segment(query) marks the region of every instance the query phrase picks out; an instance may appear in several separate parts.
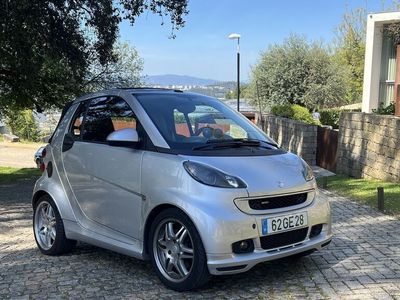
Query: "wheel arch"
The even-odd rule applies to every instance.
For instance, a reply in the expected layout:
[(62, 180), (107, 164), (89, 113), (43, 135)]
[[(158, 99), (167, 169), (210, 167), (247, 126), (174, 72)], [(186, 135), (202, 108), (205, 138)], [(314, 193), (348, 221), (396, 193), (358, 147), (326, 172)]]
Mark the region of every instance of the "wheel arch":
[(158, 214), (167, 209), (172, 208), (179, 210), (187, 216), (193, 224), (196, 229), (199, 232), (200, 238), (201, 236), (199, 229), (196, 224), (191, 217), (185, 210), (178, 206), (173, 204), (168, 203), (164, 203), (154, 207), (148, 215), (146, 219), (144, 230), (143, 238), (144, 250), (144, 254), (147, 256), (149, 253), (149, 238), (150, 230), (152, 223)]
[(35, 192), (32, 198), (32, 207), (35, 208), (37, 204), (37, 203), (41, 197), (45, 196), (49, 196), (53, 201), (57, 207), (58, 211), (59, 209), (57, 204), (54, 200), (54, 199), (47, 191), (43, 190), (39, 190)]
[(160, 204), (152, 209), (150, 213), (148, 215), (146, 219), (144, 230), (143, 238), (144, 250), (144, 254), (147, 256), (149, 253), (149, 245), (148, 245), (150, 230), (152, 223), (158, 214), (165, 210), (169, 208), (174, 208), (182, 210), (180, 208), (174, 205), (170, 204)]
[(71, 207), (67, 198), (64, 193), (60, 193), (60, 189), (58, 189), (54, 186), (50, 186), (53, 187), (49, 189), (47, 188), (41, 188), (35, 191), (32, 197), (31, 204), (32, 202), (32, 207), (35, 208), (40, 198), (44, 196), (49, 196), (52, 200), (56, 207), (62, 219), (75, 220), (75, 218)]

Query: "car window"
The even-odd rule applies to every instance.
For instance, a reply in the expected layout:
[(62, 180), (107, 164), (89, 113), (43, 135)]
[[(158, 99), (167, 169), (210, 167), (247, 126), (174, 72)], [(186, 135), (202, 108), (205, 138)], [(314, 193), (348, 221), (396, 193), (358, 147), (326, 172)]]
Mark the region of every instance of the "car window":
[(229, 138), (248, 138), (247, 132), (240, 127), (232, 118), (226, 116), (214, 107), (205, 105), (198, 105), (192, 113), (188, 113), (188, 117), (194, 128), (194, 135), (202, 137), (206, 137), (210, 130), (212, 131), (214, 136), (210, 136), (213, 138), (220, 138), (224, 137)]
[(74, 115), (70, 128), (69, 132), (73, 135), (76, 140), (78, 140), (81, 138), (82, 126), (83, 121), (83, 117), (86, 111), (87, 106), (87, 102), (81, 102)]
[(91, 101), (85, 117), (82, 138), (83, 141), (106, 142), (107, 135), (117, 130), (128, 128), (136, 129), (136, 118), (134, 113), (126, 102), (122, 98), (111, 96), (113, 97), (104, 97), (93, 99)]
[[(190, 151), (202, 145), (219, 142), (227, 142), (238, 139), (266, 141), (268, 143), (273, 143), (273, 141), (254, 126), (219, 100), (209, 97), (193, 94), (173, 93), (157, 94), (135, 93), (135, 96), (172, 150), (178, 150)], [(238, 148), (236, 152), (245, 151), (249, 150), (244, 147)], [(221, 152), (220, 148), (214, 151)], [(208, 152), (213, 151), (208, 148)]]

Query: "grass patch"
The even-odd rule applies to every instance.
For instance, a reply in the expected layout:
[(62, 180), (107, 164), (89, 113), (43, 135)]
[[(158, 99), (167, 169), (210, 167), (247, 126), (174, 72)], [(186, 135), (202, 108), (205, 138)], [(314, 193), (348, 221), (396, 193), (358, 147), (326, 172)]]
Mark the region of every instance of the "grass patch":
[[(328, 190), (335, 192), (340, 195), (348, 197), (357, 201), (363, 204), (366, 204), (371, 206), (377, 208), (377, 187), (383, 187), (385, 196), (385, 211), (389, 213), (400, 214), (400, 184), (376, 180), (357, 179), (339, 175), (328, 177)], [(322, 185), (322, 179), (318, 177), (317, 181), (320, 186)]]
[(4, 167), (0, 167), (0, 184), (3, 183), (7, 183), (23, 179), (31, 179), (39, 177), (41, 174), (40, 170), (36, 168), (20, 168)]
[(2, 134), (0, 134), (0, 142), (4, 142), (4, 139)]

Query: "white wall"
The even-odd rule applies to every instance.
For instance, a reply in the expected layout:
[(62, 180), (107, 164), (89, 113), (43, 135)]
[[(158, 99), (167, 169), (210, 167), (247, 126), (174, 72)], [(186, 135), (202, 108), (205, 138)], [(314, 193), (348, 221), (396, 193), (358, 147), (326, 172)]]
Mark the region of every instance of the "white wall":
[(400, 12), (387, 13), (369, 14), (367, 22), (366, 47), (365, 53), (364, 76), (363, 88), (362, 109), (363, 112), (372, 112), (372, 110), (378, 108), (379, 104), (379, 86), (380, 76), (381, 60), (383, 29), (383, 25), (395, 22), (400, 20)]

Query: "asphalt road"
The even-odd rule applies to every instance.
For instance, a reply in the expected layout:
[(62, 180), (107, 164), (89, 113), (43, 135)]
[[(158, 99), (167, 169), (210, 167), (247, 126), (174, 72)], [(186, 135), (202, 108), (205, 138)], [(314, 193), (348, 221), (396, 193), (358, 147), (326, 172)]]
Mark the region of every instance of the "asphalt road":
[(20, 144), (4, 143), (0, 143), (0, 166), (22, 168), (32, 168), (36, 167), (36, 166), (33, 160), (34, 154), (39, 147), (39, 145), (33, 144)]

